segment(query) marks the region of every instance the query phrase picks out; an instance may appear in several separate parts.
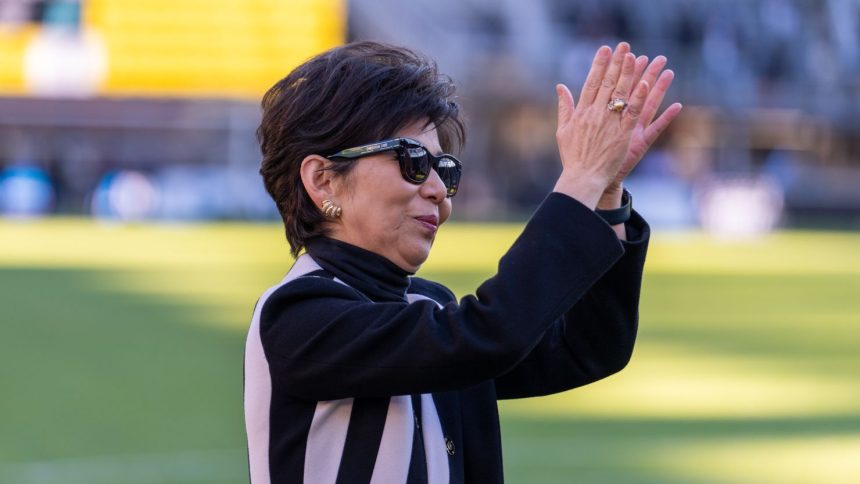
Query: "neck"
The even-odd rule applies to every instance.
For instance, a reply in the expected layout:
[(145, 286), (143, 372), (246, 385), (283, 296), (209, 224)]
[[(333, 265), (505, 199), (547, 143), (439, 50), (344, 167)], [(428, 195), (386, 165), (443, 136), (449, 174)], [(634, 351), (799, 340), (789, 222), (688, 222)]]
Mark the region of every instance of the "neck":
[(346, 242), (326, 237), (318, 237), (311, 240), (307, 245), (307, 250), (310, 255), (322, 268), (331, 273), (337, 278), (354, 288), (359, 290), (372, 299), (378, 301), (402, 301), (405, 297), (406, 290), (409, 286), (412, 272), (407, 271), (380, 255)]

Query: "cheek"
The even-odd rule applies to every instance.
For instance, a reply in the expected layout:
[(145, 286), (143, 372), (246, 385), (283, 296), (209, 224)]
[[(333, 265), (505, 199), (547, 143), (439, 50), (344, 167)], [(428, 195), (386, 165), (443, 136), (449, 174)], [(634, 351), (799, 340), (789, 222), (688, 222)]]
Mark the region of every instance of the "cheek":
[(403, 186), (404, 181), (400, 178), (399, 173), (396, 179), (383, 181), (367, 185), (360, 195), (354, 198), (354, 209), (373, 216), (367, 217), (366, 223), (380, 230), (389, 232), (388, 236), (393, 236), (395, 232), (404, 222), (408, 217), (407, 209), (413, 196), (410, 192), (411, 186)]
[(450, 198), (446, 198), (439, 206), (439, 211), (440, 225), (446, 221), (450, 216), (452, 212), (452, 202)]

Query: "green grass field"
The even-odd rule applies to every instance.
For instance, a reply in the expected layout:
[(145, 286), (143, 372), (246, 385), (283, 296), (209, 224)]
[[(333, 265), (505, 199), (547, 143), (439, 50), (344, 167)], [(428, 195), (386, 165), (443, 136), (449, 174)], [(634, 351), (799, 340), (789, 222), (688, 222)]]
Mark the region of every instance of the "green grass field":
[[(782, 233), (754, 242), (718, 242), (698, 234), (655, 234), (642, 293), (640, 336), (632, 362), (622, 373), (587, 387), (551, 397), (501, 403), (506, 472), (511, 483), (556, 482), (635, 483), (860, 482), (860, 233)], [(246, 472), (241, 397), (243, 340), (254, 302), (266, 287), (277, 283), (292, 263), (277, 225), (109, 226), (85, 221), (61, 219), (35, 223), (0, 223), (0, 484), (245, 482)], [(494, 272), (494, 264), (517, 234), (517, 225), (454, 225), (444, 228), (422, 275), (443, 282), (463, 296)]]

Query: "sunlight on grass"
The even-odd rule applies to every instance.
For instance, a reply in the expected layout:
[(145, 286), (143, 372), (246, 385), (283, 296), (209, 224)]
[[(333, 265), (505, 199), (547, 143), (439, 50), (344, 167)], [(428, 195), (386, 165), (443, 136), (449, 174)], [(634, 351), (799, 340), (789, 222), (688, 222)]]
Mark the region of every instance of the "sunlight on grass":
[[(697, 233), (656, 233), (652, 241), (643, 286), (639, 340), (631, 364), (619, 374), (578, 390), (544, 398), (502, 402), (505, 459), (511, 482), (594, 482), (860, 482), (860, 352), (860, 233), (783, 232), (752, 241), (719, 241)], [(16, 289), (17, 299), (5, 301), (8, 313), (23, 320), (8, 336), (6, 352), (30, 359), (36, 350), (11, 343), (16, 340), (50, 342), (64, 334), (90, 349), (85, 356), (73, 346), (50, 361), (65, 368), (56, 388), (91, 386), (94, 397), (114, 391), (97, 386), (117, 377), (108, 373), (97, 378), (96, 352), (105, 352), (122, 362), (115, 371), (134, 373), (164, 389), (163, 375), (185, 364), (183, 377), (169, 388), (186, 387), (189, 377), (207, 381), (218, 395), (183, 396), (179, 390), (152, 396), (148, 405), (157, 416), (187, 407), (188, 416), (200, 414), (197, 398), (226, 399), (224, 386), (239, 385), (241, 343), (255, 301), (266, 288), (278, 283), (293, 262), (278, 224), (131, 225), (113, 226), (73, 218), (31, 222), (0, 221), (0, 271), (6, 269), (5, 287)], [(429, 260), (419, 273), (449, 285), (459, 296), (469, 293), (496, 270), (497, 261), (521, 231), (519, 224), (450, 224), (441, 231)], [(145, 433), (151, 443), (164, 441), (155, 424), (142, 422), (127, 445), (129, 452), (165, 450), (137, 443)], [(213, 423), (225, 417), (214, 414), (199, 416), (199, 425), (240, 449), (242, 435)], [(20, 378), (10, 361), (0, 375), (18, 385), (16, 408), (27, 408), (32, 381)], [(80, 284), (59, 298), (59, 307), (42, 303), (44, 287), (64, 292), (64, 284)], [(175, 348), (159, 334), (201, 342), (200, 346)], [(177, 359), (145, 364), (150, 346)], [(16, 431), (26, 443), (30, 422), (41, 419), (25, 413)], [(229, 396), (234, 413), (226, 421), (239, 428), (239, 391)], [(111, 330), (112, 346), (102, 347), (88, 335)], [(128, 338), (148, 344), (135, 352), (114, 345)], [(44, 458), (21, 449), (21, 458)], [(72, 430), (93, 424), (73, 421)], [(44, 367), (44, 375), (56, 375), (54, 367)], [(233, 374), (236, 382), (224, 382), (224, 374)], [(205, 344), (198, 331), (212, 337)], [(57, 320), (55, 326), (33, 323)]]
[[(51, 219), (44, 221), (22, 222), (0, 221), (0, 262), (4, 265), (35, 266), (139, 267), (168, 266), (203, 266), (216, 263), (222, 267), (240, 267), (250, 264), (276, 264), (287, 266), (291, 261), (280, 225), (274, 224), (136, 225), (114, 225), (79, 219)], [(768, 273), (778, 274), (789, 273), (820, 274), (837, 273), (860, 274), (860, 233), (841, 233), (784, 232), (749, 241), (723, 241), (696, 233), (658, 233), (653, 236), (646, 270), (660, 272)], [(496, 267), (499, 258), (519, 234), (522, 224), (464, 224), (452, 223), (441, 230), (425, 269), (436, 271), (481, 271)]]
[(716, 239), (700, 233), (655, 234), (650, 252), (646, 271), (748, 274), (860, 274), (860, 232), (799, 232), (782, 232), (751, 240), (729, 241)]
[(660, 449), (653, 457), (656, 465), (681, 475), (686, 475), (691, 481), (700, 482), (704, 480), (729, 483), (769, 482), (778, 483), (857, 483), (860, 476), (860, 436), (826, 436), (822, 437), (768, 439), (732, 440), (709, 443), (695, 443), (680, 448), (676, 447)]
[(50, 219), (42, 221), (12, 222), (0, 220), (0, 264), (10, 266), (111, 268), (148, 269), (166, 268), (180, 271), (184, 269), (213, 267), (219, 269), (245, 268), (249, 266), (278, 264), (287, 270), (292, 261), (282, 232), (276, 225), (232, 224), (178, 225), (164, 224), (142, 225), (114, 225), (76, 219)]
[(648, 343), (634, 357), (634, 361), (622, 372), (577, 391), (567, 392), (542, 398), (507, 401), (502, 404), (505, 411), (521, 414), (555, 416), (587, 416), (635, 418), (669, 418), (684, 419), (807, 416), (819, 414), (838, 415), (855, 415), (860, 413), (860, 385), (847, 384), (844, 376), (799, 372), (773, 361), (747, 356), (694, 353), (677, 347)]

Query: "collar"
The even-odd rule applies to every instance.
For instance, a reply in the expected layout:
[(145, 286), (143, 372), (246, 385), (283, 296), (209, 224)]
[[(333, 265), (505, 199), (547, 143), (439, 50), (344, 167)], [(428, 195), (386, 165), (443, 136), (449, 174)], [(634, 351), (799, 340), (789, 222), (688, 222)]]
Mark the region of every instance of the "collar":
[(375, 301), (404, 301), (412, 273), (406, 271), (381, 255), (338, 240), (326, 237), (317, 237), (307, 242), (307, 251), (314, 260), (324, 269), (348, 285), (360, 291)]

